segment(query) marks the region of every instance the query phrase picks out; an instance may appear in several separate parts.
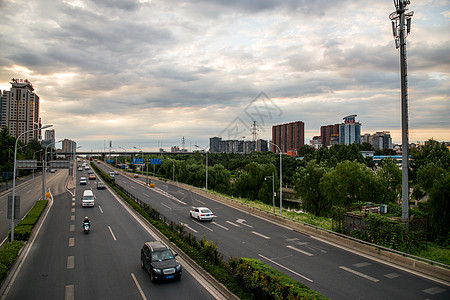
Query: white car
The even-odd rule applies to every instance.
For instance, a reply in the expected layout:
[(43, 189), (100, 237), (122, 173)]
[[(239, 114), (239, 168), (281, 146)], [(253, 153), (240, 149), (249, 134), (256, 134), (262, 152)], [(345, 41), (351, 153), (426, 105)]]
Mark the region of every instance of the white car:
[(191, 218), (195, 218), (199, 221), (207, 220), (205, 221), (212, 221), (215, 216), (211, 210), (205, 207), (193, 207), (195, 208), (191, 209), (189, 213)]
[(86, 177), (81, 177), (80, 180), (80, 185), (86, 185), (87, 183)]

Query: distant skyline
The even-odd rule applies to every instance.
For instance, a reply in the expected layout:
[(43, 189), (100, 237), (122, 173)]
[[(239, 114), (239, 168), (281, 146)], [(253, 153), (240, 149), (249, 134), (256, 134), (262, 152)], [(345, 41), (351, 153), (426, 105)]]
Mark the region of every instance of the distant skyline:
[[(2, 0), (0, 4), (0, 90), (9, 90), (11, 78), (29, 79), (41, 99), (40, 114), (43, 124), (53, 124), (57, 139), (72, 139), (85, 151), (102, 149), (112, 141), (114, 148), (157, 150), (160, 146), (169, 152), (171, 146), (182, 146), (183, 135), (188, 151), (196, 145), (207, 148), (210, 136), (251, 140), (250, 126), (254, 120), (259, 123), (259, 138), (270, 140), (272, 125), (298, 121), (305, 122), (305, 144), (320, 133), (320, 126), (341, 123), (344, 116), (355, 114), (362, 125), (362, 134), (389, 130), (394, 143), (401, 143), (400, 86), (399, 50), (395, 48), (389, 15), (394, 9), (393, 1), (384, 0), (375, 2), (341, 0), (287, 1), (265, 0), (261, 1), (197, 0), (189, 1), (135, 0), (104, 0), (24, 1)], [(450, 141), (450, 0), (412, 0), (408, 8), (414, 12), (411, 33), (407, 39), (409, 115), (409, 142), (429, 140)]]

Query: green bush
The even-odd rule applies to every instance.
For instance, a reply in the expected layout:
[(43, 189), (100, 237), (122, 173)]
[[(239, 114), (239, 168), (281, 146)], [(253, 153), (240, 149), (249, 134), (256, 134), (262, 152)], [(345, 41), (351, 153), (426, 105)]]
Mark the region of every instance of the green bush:
[(252, 299), (328, 299), (317, 292), (309, 288), (305, 285), (295, 280), (281, 272), (255, 259), (245, 258), (241, 258), (238, 260), (230, 261), (230, 270), (240, 285), (244, 286), (252, 295)]
[[(35, 204), (25, 217), (17, 224), (14, 230), (14, 239), (16, 240), (27, 241), (31, 234), (33, 229), (39, 218), (46, 206), (49, 200), (38, 200)], [(10, 239), (10, 234), (9, 237)]]
[(12, 266), (14, 263), (21, 248), (23, 247), (24, 243), (23, 241), (18, 241), (16, 240), (12, 242), (6, 243), (2, 249), (0, 249), (0, 283), (6, 276), (8, 271)]

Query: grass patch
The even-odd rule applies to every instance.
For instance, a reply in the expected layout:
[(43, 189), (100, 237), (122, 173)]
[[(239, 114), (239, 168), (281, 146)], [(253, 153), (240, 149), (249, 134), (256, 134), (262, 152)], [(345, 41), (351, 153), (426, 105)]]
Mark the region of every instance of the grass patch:
[(416, 254), (415, 252), (414, 255), (421, 257), (438, 262), (448, 265), (450, 265), (450, 246), (444, 247), (435, 244), (430, 242), (428, 242), (423, 249), (419, 250)]

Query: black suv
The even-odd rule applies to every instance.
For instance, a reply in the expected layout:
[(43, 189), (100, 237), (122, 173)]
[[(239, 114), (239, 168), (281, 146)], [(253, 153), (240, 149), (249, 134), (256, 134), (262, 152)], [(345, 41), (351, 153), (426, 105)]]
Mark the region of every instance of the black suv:
[(182, 271), (181, 266), (175, 258), (177, 256), (176, 252), (175, 255), (168, 246), (162, 242), (158, 241), (152, 242), (146, 242), (141, 250), (141, 266), (149, 272), (150, 276), (152, 282), (162, 279), (180, 279)]

